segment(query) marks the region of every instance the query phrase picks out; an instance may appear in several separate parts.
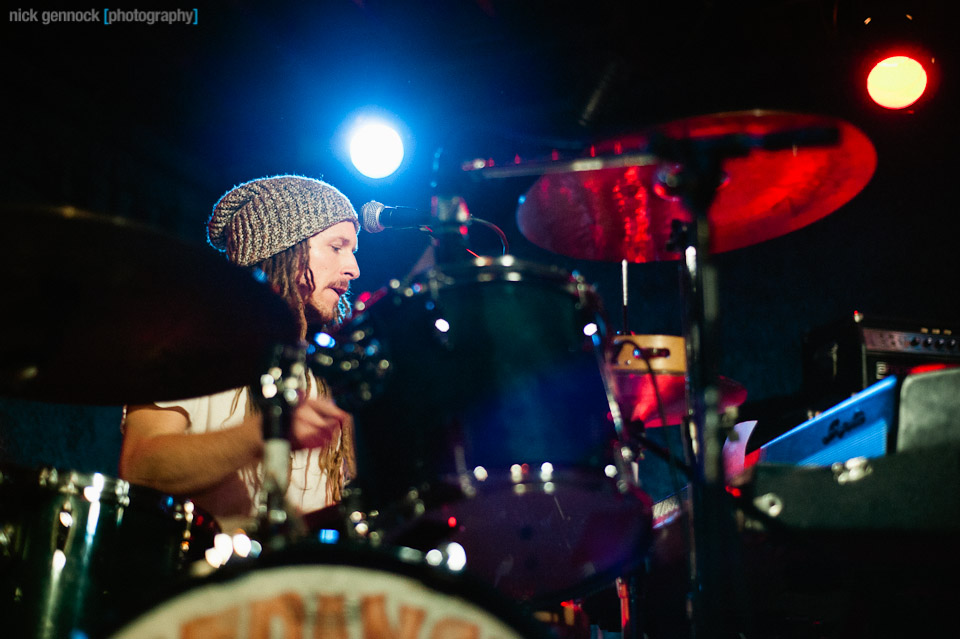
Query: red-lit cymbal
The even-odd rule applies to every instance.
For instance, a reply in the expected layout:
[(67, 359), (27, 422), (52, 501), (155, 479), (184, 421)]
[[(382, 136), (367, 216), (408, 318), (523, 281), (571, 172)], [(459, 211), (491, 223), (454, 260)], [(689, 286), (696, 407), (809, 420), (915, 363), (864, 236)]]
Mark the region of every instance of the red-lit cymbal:
[[(747, 156), (730, 158), (723, 162), (724, 175), (708, 214), (711, 236), (711, 251), (717, 253), (752, 245), (795, 231), (828, 215), (853, 198), (868, 183), (876, 167), (876, 151), (867, 136), (847, 122), (825, 116), (765, 111), (747, 111), (700, 116), (668, 123), (641, 133), (599, 143), (589, 153), (603, 159), (644, 151), (654, 133), (676, 140), (700, 140), (736, 134), (756, 138), (817, 129), (835, 129), (839, 135), (835, 145), (802, 146), (777, 150), (753, 149)], [(680, 254), (666, 250), (673, 220), (690, 221), (692, 217), (677, 197), (668, 195), (665, 185), (679, 167), (664, 161), (658, 164), (566, 172), (545, 172), (526, 193), (517, 211), (519, 229), (528, 240), (545, 249), (573, 258), (637, 263), (678, 259)]]

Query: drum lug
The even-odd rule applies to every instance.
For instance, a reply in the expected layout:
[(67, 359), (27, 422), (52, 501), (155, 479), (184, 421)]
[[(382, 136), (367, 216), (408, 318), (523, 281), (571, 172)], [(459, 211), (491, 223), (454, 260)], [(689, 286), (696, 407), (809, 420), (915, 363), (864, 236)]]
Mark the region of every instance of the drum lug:
[(352, 529), (357, 536), (364, 539), (368, 534), (370, 530), (366, 514), (358, 510), (350, 513), (349, 517), (349, 521)]
[(414, 488), (409, 491), (405, 497), (406, 505), (416, 518), (424, 514), (426, 510), (425, 504), (420, 495), (420, 492)]
[(0, 528), (0, 556), (8, 560), (12, 555), (11, 548), (12, 544), (12, 540), (15, 534), (15, 527), (10, 524), (6, 524)]

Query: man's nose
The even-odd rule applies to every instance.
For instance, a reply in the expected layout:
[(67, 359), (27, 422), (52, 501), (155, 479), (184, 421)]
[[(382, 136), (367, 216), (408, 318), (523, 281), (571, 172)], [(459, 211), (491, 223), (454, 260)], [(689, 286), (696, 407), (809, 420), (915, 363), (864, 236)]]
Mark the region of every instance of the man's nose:
[(359, 265), (356, 258), (355, 254), (350, 253), (345, 265), (342, 270), (342, 274), (349, 279), (356, 279), (360, 273)]

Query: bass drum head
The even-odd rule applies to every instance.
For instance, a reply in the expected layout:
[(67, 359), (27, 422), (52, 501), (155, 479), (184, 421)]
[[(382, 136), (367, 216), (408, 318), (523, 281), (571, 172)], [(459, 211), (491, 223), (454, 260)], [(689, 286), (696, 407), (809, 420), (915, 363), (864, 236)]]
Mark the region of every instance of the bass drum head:
[(352, 544), (322, 544), (310, 542), (300, 544), (225, 568), (177, 593), (109, 635), (111, 639), (175, 639), (209, 637), (255, 638), (260, 637), (399, 637), (441, 639), (549, 639), (547, 628), (495, 591), (460, 574), (427, 565), (418, 551), (406, 549), (379, 550)]

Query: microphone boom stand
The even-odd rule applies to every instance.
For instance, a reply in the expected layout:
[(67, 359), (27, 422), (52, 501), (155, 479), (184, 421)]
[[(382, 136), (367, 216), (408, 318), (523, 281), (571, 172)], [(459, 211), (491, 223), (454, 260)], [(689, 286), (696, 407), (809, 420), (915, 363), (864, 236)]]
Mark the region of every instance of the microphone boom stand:
[(466, 229), (470, 219), (465, 201), (460, 196), (443, 197), (438, 195), (432, 198), (432, 212), (435, 222), (431, 222), (431, 231), (435, 260), (438, 265), (447, 264), (463, 260), (466, 253), (468, 238)]

